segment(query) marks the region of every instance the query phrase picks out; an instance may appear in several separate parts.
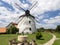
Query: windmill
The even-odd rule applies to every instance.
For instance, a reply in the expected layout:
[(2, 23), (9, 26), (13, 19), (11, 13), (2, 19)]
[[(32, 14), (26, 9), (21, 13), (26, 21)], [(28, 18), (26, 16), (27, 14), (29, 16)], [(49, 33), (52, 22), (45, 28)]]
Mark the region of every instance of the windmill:
[(37, 31), (35, 24), (35, 17), (34, 16), (30, 14), (30, 10), (38, 3), (36, 1), (30, 8), (26, 10), (24, 9), (16, 3), (15, 4), (16, 8), (20, 9), (18, 10), (22, 9), (25, 13), (25, 14), (20, 16), (19, 19), (18, 25), (19, 31), (19, 33), (29, 33), (29, 34), (33, 33)]

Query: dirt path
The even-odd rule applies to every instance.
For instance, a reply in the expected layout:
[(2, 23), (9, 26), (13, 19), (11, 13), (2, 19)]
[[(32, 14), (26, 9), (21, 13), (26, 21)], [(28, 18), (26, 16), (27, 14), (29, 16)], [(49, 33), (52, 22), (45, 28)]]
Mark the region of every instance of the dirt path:
[(56, 39), (56, 36), (54, 34), (50, 34), (54, 37), (52, 39), (42, 45), (52, 45)]

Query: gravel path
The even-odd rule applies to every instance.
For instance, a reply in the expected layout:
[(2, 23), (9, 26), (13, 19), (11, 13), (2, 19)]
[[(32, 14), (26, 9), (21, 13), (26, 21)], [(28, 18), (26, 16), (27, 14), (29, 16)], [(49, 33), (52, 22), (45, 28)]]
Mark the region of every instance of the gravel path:
[(52, 45), (56, 39), (56, 36), (53, 34), (52, 33), (53, 38), (47, 42), (42, 45)]

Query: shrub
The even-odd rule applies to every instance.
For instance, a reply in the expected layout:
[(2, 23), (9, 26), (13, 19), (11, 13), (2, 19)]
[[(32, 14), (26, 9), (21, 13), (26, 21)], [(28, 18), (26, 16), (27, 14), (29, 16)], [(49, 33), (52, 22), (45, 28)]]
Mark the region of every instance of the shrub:
[(41, 39), (42, 37), (42, 36), (41, 32), (37, 32), (36, 35), (36, 39)]
[(15, 26), (12, 25), (12, 27), (11, 25), (8, 29), (7, 27), (7, 34), (14, 34), (19, 31), (18, 30)]
[(57, 30), (55, 31), (60, 33), (60, 25), (58, 25), (56, 29)]

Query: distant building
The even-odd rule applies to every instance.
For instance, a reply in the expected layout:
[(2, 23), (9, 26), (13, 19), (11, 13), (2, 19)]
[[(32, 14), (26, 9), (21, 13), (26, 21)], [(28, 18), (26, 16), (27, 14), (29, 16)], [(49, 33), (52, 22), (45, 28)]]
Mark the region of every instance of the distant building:
[(6, 29), (8, 28), (0, 28), (0, 33), (6, 33)]
[(13, 25), (17, 28), (18, 28), (17, 25), (19, 24), (11, 22), (10, 24), (5, 27), (8, 28)]
[(10, 24), (5, 27), (1, 27), (0, 29), (0, 33), (6, 33), (7, 29), (8, 28), (13, 25), (17, 28), (17, 24), (12, 22)]

